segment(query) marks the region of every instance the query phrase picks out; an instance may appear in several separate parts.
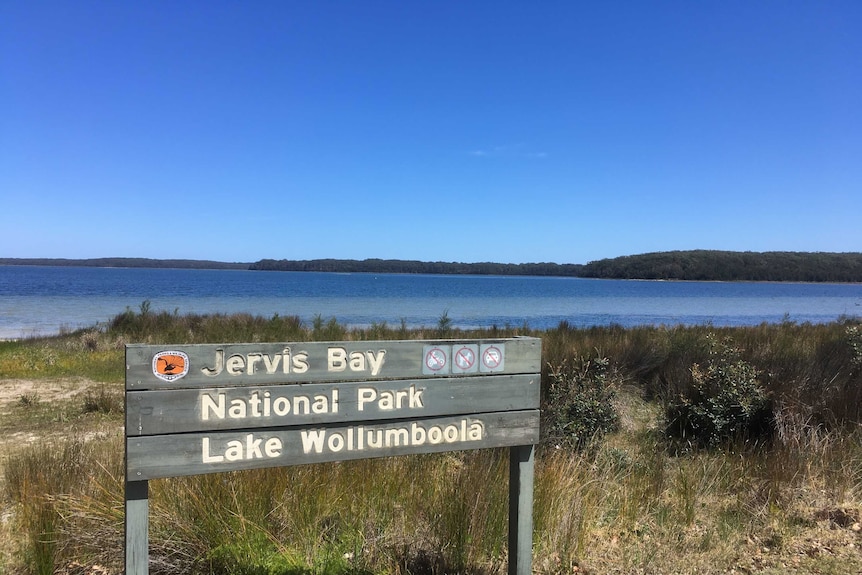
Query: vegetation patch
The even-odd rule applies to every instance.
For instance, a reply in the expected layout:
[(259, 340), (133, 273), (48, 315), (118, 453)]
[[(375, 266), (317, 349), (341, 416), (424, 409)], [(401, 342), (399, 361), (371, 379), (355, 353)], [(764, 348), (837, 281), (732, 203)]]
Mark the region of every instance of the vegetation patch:
[[(811, 573), (836, 574), (862, 571), (862, 419), (859, 412), (862, 363), (859, 321), (848, 320), (826, 325), (785, 323), (741, 328), (675, 327), (577, 329), (564, 324), (542, 333), (525, 327), (459, 331), (444, 322), (420, 331), (382, 324), (351, 330), (323, 318), (307, 326), (295, 318), (156, 314), (144, 306), (124, 313), (104, 329), (0, 344), (0, 495), (0, 571), (12, 573), (120, 573), (123, 556), (122, 342), (305, 341), (334, 334), (349, 340), (431, 338), (443, 330), (452, 338), (483, 338), (531, 335), (543, 338), (543, 439), (550, 448), (564, 440), (571, 449), (543, 448), (537, 451), (534, 514), (534, 572), (543, 573)], [(506, 561), (508, 450), (482, 450), (355, 461), (155, 480), (150, 482), (151, 573), (372, 574), (505, 573)], [(686, 412), (693, 449), (677, 451), (659, 418), (674, 401)], [(756, 435), (763, 407), (769, 416), (771, 436)], [(736, 441), (740, 433), (758, 441)]]
[(686, 391), (669, 400), (666, 407), (667, 431), (672, 437), (706, 446), (715, 446), (734, 439), (745, 439), (760, 440), (769, 435), (772, 429), (772, 412), (767, 392), (759, 380), (759, 372), (752, 364), (740, 358), (739, 353), (730, 340), (717, 341), (711, 334), (708, 339), (709, 343), (709, 355), (705, 365), (693, 364), (691, 368), (691, 378)]
[(598, 441), (606, 434), (617, 430), (619, 426), (619, 416), (615, 409), (616, 385), (609, 371), (609, 362), (607, 358), (597, 356), (592, 358), (576, 358), (572, 361), (551, 369), (542, 413), (544, 442), (552, 447), (581, 450)]

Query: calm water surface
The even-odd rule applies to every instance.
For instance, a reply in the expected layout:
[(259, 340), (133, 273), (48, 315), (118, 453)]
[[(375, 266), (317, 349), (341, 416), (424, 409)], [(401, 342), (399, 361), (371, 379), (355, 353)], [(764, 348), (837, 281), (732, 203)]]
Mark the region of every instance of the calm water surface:
[(434, 326), (442, 314), (447, 312), (455, 327), (481, 327), (525, 324), (538, 329), (552, 328), (564, 320), (575, 326), (621, 324), (625, 326), (675, 324), (753, 325), (784, 320), (818, 323), (829, 322), (844, 316), (862, 317), (862, 284), (670, 282), (533, 277), (461, 276), (159, 269), (0, 266), (0, 338), (56, 333), (62, 330), (96, 325), (129, 308), (137, 311), (144, 300), (150, 300), (152, 310), (185, 313), (224, 313), (245, 312), (261, 316), (296, 315), (309, 323), (318, 315), (351, 326), (367, 326), (374, 322), (400, 326), (402, 319), (409, 327)]

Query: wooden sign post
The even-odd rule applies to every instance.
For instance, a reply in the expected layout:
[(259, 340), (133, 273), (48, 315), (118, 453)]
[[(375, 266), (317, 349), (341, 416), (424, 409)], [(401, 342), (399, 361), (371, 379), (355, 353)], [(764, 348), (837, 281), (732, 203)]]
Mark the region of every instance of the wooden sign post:
[(509, 540), (509, 574), (527, 575), (531, 572), (534, 447), (539, 438), (541, 339), (521, 337), (489, 340), (376, 341), (173, 345), (126, 345), (126, 529), (126, 574), (148, 574), (148, 480), (159, 478), (366, 458), (499, 447), (510, 447)]

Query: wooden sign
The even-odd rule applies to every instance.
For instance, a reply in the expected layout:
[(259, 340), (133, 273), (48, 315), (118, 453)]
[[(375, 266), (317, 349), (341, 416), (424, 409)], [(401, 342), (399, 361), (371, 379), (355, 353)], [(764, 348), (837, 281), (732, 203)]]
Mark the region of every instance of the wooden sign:
[(294, 427), (146, 436), (129, 439), (127, 454), (130, 462), (127, 475), (128, 480), (135, 480), (249, 469), (412, 454), (532, 444), (538, 442), (538, 414), (533, 410), (463, 416), (400, 420), (390, 420), (384, 423), (337, 424), (324, 426), (298, 428)]
[(164, 390), (127, 391), (126, 428), (128, 436), (144, 436), (201, 431), (293, 426), (311, 426), (329, 423), (504, 411), (539, 407), (539, 382), (535, 374), (502, 375), (493, 374), (486, 377), (454, 377), (429, 381), (423, 379), (364, 382), (323, 383)]
[(398, 378), (447, 377), (453, 374), (475, 376), (493, 374), (539, 373), (541, 369), (540, 339), (523, 337), (489, 341), (374, 341), (232, 344), (201, 344), (178, 346), (126, 345), (126, 390), (185, 388), (319, 382), (324, 381), (366, 381)]
[(126, 350), (126, 573), (147, 573), (147, 481), (156, 478), (388, 456), (510, 446), (510, 573), (529, 573), (531, 564), (533, 447), (539, 440), (541, 341), (535, 337), (483, 340), (374, 341), (171, 345), (127, 345)]

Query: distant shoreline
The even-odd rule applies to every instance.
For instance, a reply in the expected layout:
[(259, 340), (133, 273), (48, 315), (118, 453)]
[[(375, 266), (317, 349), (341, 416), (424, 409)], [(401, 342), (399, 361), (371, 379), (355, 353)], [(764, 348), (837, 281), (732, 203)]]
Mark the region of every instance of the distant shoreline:
[(282, 260), (264, 259), (254, 262), (225, 262), (210, 260), (136, 258), (115, 257), (80, 259), (55, 258), (0, 258), (0, 266), (40, 266), (169, 269), (190, 269), (359, 273), (425, 274), (432, 275), (480, 275), (570, 277), (601, 279), (708, 281), (800, 282), (807, 283), (862, 283), (862, 252), (735, 252), (711, 250), (689, 250), (651, 253), (597, 260), (584, 264), (563, 264), (548, 262), (514, 264), (490, 262), (472, 263), (386, 259), (351, 260), (347, 259)]
[(117, 268), (155, 268), (190, 269), (240, 269), (247, 270), (252, 264), (248, 262), (223, 262), (208, 260), (171, 259), (133, 258), (112, 257), (107, 258), (72, 259), (62, 258), (0, 258), (0, 265), (13, 266), (43, 266), (66, 267), (94, 267)]

